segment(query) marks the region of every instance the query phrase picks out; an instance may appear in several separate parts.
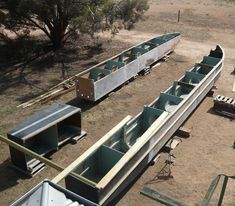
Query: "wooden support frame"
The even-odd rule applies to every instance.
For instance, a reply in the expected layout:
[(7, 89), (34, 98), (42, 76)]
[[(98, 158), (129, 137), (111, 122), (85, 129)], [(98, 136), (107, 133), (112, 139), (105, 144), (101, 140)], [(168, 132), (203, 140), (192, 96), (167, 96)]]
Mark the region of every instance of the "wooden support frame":
[[(6, 137), (0, 135), (0, 141), (1, 141), (18, 150), (25, 153), (26, 154), (35, 158), (47, 165), (55, 169), (60, 172), (61, 172), (65, 169), (62, 167), (58, 164), (40, 155), (25, 147), (21, 145), (16, 143), (17, 142), (12, 141)], [(87, 179), (82, 177), (82, 176), (77, 175), (76, 173), (72, 173), (72, 176), (74, 176), (79, 179), (80, 179), (88, 184), (92, 185), (93, 187), (95, 184), (95, 183)]]
[(25, 147), (21, 145), (16, 143), (17, 142), (12, 141), (6, 137), (5, 137), (1, 135), (0, 136), (0, 140), (5, 143), (14, 148), (26, 154), (35, 158), (49, 166), (59, 171), (63, 171), (63, 167), (60, 166), (54, 162), (40, 155)]

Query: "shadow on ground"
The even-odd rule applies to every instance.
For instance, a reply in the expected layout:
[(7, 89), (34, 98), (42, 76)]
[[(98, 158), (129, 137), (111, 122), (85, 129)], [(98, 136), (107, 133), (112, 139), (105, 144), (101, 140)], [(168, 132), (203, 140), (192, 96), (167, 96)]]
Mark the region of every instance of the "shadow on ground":
[(215, 111), (213, 107), (212, 107), (206, 112), (211, 114), (214, 115), (215, 115), (219, 117), (229, 119), (230, 121), (234, 121), (235, 120), (231, 117), (227, 116), (224, 114), (220, 113), (220, 114)]
[(11, 163), (10, 159), (8, 159), (6, 160), (0, 164), (0, 192), (1, 192), (9, 188), (13, 187), (18, 184), (18, 180), (21, 179), (28, 179), (28, 177), (10, 167)]
[[(40, 36), (36, 38), (25, 38), (21, 37), (14, 39), (8, 39), (0, 40), (0, 94), (6, 93), (6, 90), (12, 88), (13, 90), (26, 85), (37, 90), (32, 96), (28, 94), (21, 98), (24, 101), (34, 97), (45, 91), (49, 84), (49, 87), (62, 81), (65, 77), (61, 74), (71, 72), (71, 76), (78, 72), (77, 70), (83, 70), (99, 62), (95, 59), (91, 59), (96, 56), (103, 53), (104, 49), (102, 43), (96, 43), (90, 38), (86, 37), (76, 40), (72, 40), (66, 43), (64, 47), (58, 50), (54, 51), (52, 46), (44, 38)], [(37, 75), (41, 75), (44, 81), (35, 79)]]
[(0, 68), (1, 68), (0, 72), (3, 74), (14, 68), (12, 68), (13, 66), (17, 67), (24, 63), (34, 59), (49, 51), (50, 49), (48, 46), (48, 42), (44, 40), (41, 36), (37, 38), (31, 38), (24, 36), (20, 36), (14, 39), (13, 39), (5, 37), (0, 39)]

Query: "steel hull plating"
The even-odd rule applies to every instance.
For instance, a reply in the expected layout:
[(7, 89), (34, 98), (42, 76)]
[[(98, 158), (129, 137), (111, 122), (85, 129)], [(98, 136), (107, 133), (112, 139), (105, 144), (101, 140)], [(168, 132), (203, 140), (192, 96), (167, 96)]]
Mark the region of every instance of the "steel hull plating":
[[(106, 75), (100, 79), (95, 80), (91, 78), (87, 78), (81, 77), (78, 78), (77, 89), (77, 96), (82, 99), (85, 99), (91, 101), (96, 101), (112, 91), (116, 88), (123, 84), (130, 79), (138, 75), (138, 73), (153, 63), (159, 60), (174, 49), (176, 45), (180, 39), (180, 33), (167, 34), (174, 37), (163, 43), (159, 45), (156, 44), (156, 47), (150, 50), (145, 53), (138, 56), (133, 60), (127, 63), (122, 67)], [(99, 68), (109, 61), (118, 59), (117, 62), (121, 62), (121, 58), (123, 59), (122, 55), (124, 55), (137, 47), (138, 47), (152, 41), (154, 39), (151, 39), (127, 50), (103, 63), (96, 65), (93, 69)], [(168, 35), (163, 35), (162, 38), (163, 38)], [(108, 69), (103, 69), (106, 70)]]
[[(110, 132), (86, 152), (86, 154), (77, 161), (76, 166), (73, 171), (86, 178), (87, 178), (95, 183), (92, 185), (82, 179), (75, 178), (68, 175), (65, 179), (66, 184), (66, 188), (99, 204), (106, 205), (113, 201), (116, 196), (141, 173), (141, 172), (151, 161), (176, 131), (195, 109), (200, 103), (211, 89), (220, 75), (223, 66), (224, 56), (223, 49), (218, 45), (215, 51), (211, 51), (209, 56), (204, 57), (202, 61), (187, 72), (184, 76), (174, 83), (172, 87), (161, 93), (160, 97), (156, 99), (148, 106), (144, 108), (144, 111), (122, 125), (118, 128)], [(86, 174), (94, 165), (94, 164), (107, 164), (109, 167), (102, 171), (101, 177), (94, 177), (101, 169), (96, 166), (93, 173)], [(109, 159), (99, 157), (104, 153), (111, 158), (113, 153), (113, 158), (118, 155), (117, 160)], [(99, 159), (94, 159), (94, 155), (99, 149), (102, 150), (98, 154)], [(133, 129), (142, 127), (140, 131)], [(127, 140), (129, 144), (124, 144)], [(150, 123), (146, 126), (146, 122)], [(154, 110), (156, 113), (154, 117)]]

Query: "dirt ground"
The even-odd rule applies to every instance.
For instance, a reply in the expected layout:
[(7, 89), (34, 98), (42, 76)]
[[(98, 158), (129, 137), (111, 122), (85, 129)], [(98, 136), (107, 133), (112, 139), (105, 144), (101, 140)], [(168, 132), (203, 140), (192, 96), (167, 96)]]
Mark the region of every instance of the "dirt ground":
[[(235, 4), (213, 0), (202, 1), (184, 0), (162, 0), (156, 1), (152, 0), (144, 21), (138, 22), (132, 31), (120, 31), (113, 41), (104, 44), (104, 50), (97, 52), (93, 52), (91, 56), (84, 56), (75, 63), (69, 73), (71, 75), (107, 58), (130, 46), (162, 33), (178, 31), (182, 33), (182, 40), (168, 60), (152, 70), (151, 74), (138, 78), (129, 84), (112, 93), (102, 101), (94, 105), (72, 101), (76, 105), (82, 108), (82, 126), (89, 134), (77, 144), (67, 144), (52, 156), (52, 160), (63, 166), (67, 166), (119, 122), (127, 115), (135, 115), (143, 109), (143, 105), (148, 104), (159, 95), (159, 92), (164, 90), (170, 86), (173, 80), (177, 79), (196, 62), (200, 61), (203, 55), (207, 55), (210, 49), (214, 48), (216, 44), (220, 44), (224, 47), (226, 55), (224, 68), (221, 76), (217, 83), (217, 89), (214, 95), (221, 94), (235, 98), (235, 93), (232, 92), (234, 77), (231, 73), (235, 65)], [(235, 172), (235, 164), (231, 164), (235, 159), (232, 144), (234, 140), (234, 122), (230, 119), (216, 115), (212, 111), (213, 101), (212, 97), (206, 97), (197, 109), (183, 125), (191, 130), (190, 138), (183, 139), (179, 146), (173, 151), (176, 161), (171, 169), (171, 177), (154, 178), (161, 170), (167, 157), (166, 153), (162, 154), (159, 163), (149, 167), (125, 194), (117, 205), (131, 206), (136, 205), (162, 205), (139, 194), (140, 189), (147, 186), (178, 199), (190, 205), (199, 205), (204, 197), (211, 182), (217, 175), (223, 173), (232, 176)], [(55, 102), (69, 102), (75, 98), (76, 93), (72, 92), (46, 104), (38, 105), (25, 109), (17, 109), (17, 105), (42, 92), (39, 88), (45, 89), (61, 79), (58, 69), (59, 65), (52, 65), (48, 63), (43, 67), (43, 71), (38, 69), (41, 65), (31, 65), (24, 69), (24, 82), (18, 72), (2, 75), (0, 97), (0, 133), (4, 134), (29, 115), (46, 107)], [(26, 178), (9, 167), (10, 161), (8, 146), (0, 142), (0, 205), (8, 205), (24, 194), (38, 183), (44, 179), (52, 179), (58, 172), (48, 167), (31, 179)], [(230, 205), (235, 196), (234, 182), (231, 182), (223, 205)], [(177, 15), (179, 9), (181, 13), (181, 20), (177, 24)], [(108, 34), (102, 34), (103, 38), (108, 38)], [(26, 80), (30, 81), (30, 85)]]

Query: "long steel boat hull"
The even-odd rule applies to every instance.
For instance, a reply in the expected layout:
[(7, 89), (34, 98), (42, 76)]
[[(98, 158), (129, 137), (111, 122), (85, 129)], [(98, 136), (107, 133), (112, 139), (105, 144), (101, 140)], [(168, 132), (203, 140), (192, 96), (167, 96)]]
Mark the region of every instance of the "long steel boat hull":
[[(113, 201), (116, 196), (141, 173), (142, 170), (147, 166), (176, 131), (195, 109), (200, 103), (211, 89), (220, 75), (223, 66), (224, 58), (224, 52), (222, 47), (218, 45), (215, 50), (212, 50), (208, 56), (204, 57), (202, 61), (186, 72), (184, 76), (177, 81), (169, 88), (165, 91), (149, 105), (144, 107), (143, 111), (133, 118), (127, 117), (82, 155), (63, 172), (54, 179), (55, 182), (59, 181), (65, 176), (66, 188), (88, 199), (101, 205), (106, 205)], [(72, 171), (78, 175), (74, 178), (68, 173)]]
[(95, 66), (90, 69), (82, 76), (78, 77), (76, 85), (76, 89), (78, 98), (85, 99), (91, 101), (96, 101), (112, 91), (116, 88), (123, 84), (130, 79), (138, 75), (139, 71), (140, 72), (172, 51), (173, 51), (176, 45), (180, 39), (180, 33), (171, 33), (173, 34), (168, 34), (151, 39), (128, 49), (117, 55)]

